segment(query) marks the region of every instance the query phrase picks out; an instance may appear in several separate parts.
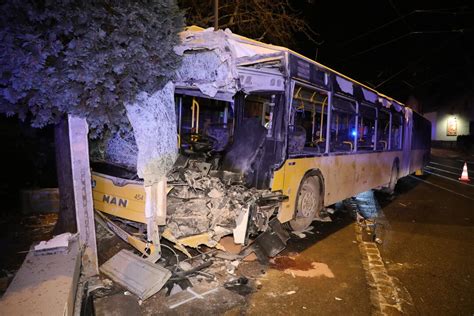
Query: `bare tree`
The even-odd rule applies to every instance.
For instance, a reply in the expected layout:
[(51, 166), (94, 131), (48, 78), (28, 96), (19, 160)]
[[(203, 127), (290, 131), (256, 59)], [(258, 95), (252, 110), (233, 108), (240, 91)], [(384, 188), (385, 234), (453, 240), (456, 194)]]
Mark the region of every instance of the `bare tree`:
[[(235, 33), (262, 41), (278, 45), (291, 46), (295, 44), (295, 35), (299, 33), (304, 35), (310, 41), (317, 43), (318, 35), (301, 16), (299, 12), (290, 5), (288, 0), (221, 0), (219, 3), (219, 28), (223, 29), (228, 28)], [(185, 10), (186, 21), (187, 25), (197, 25), (203, 27), (210, 27), (214, 25), (214, 15), (213, 10), (214, 0), (179, 0), (178, 3), (181, 9)]]

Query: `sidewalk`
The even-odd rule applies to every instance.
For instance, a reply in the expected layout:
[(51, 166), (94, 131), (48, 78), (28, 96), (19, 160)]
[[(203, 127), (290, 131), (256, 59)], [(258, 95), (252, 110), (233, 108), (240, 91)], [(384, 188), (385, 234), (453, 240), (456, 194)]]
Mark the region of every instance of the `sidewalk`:
[(451, 149), (437, 148), (431, 148), (431, 155), (437, 157), (444, 158), (459, 159), (469, 161), (474, 161), (474, 154), (467, 154), (462, 152), (458, 150)]

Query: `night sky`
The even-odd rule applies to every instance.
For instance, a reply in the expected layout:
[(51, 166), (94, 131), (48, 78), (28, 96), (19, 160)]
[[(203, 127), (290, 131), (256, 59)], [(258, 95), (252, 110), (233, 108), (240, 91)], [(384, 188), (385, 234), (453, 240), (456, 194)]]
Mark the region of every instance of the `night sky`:
[(333, 1), (307, 0), (303, 1), (294, 1), (296, 6), (319, 34), (322, 44), (318, 46), (302, 38), (298, 38), (298, 51), (311, 58), (317, 57), (318, 61), (403, 102), (412, 94), (424, 102), (424, 107), (433, 107), (446, 98), (474, 92), (474, 67), (473, 63), (474, 25), (474, 5), (472, 1), (396, 1), (392, 0), (370, 1)]

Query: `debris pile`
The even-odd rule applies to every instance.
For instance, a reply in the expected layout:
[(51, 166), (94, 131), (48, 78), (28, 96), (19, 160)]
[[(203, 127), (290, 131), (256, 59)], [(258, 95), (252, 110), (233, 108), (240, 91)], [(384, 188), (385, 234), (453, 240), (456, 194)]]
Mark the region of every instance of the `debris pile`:
[[(244, 230), (244, 234), (254, 234), (267, 229), (269, 219), (276, 211), (284, 197), (283, 195), (265, 190), (258, 190), (254, 188), (248, 188), (241, 184), (227, 183), (217, 177), (208, 175), (209, 169), (202, 165), (196, 165), (201, 169), (185, 168), (179, 168), (170, 174), (171, 184), (174, 188), (168, 195), (168, 210), (167, 227), (176, 239), (207, 232), (211, 234), (211, 238), (217, 242), (221, 237), (233, 233), (240, 223), (249, 228)], [(243, 218), (247, 214), (247, 218)]]

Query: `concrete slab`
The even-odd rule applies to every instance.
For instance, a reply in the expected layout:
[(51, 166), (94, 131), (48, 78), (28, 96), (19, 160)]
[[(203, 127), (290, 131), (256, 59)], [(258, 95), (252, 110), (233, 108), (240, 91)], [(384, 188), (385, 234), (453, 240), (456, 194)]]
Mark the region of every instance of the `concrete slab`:
[(154, 264), (136, 255), (129, 251), (124, 249), (119, 252), (100, 267), (100, 271), (107, 275), (114, 281), (128, 289), (142, 300), (144, 300), (153, 295), (161, 289), (166, 282), (171, 276), (171, 272), (168, 270), (156, 264)]
[(0, 315), (73, 315), (77, 281), (80, 273), (80, 253), (78, 241), (76, 240), (69, 243), (69, 251), (66, 253), (37, 256), (32, 251), (28, 254), (0, 302)]

